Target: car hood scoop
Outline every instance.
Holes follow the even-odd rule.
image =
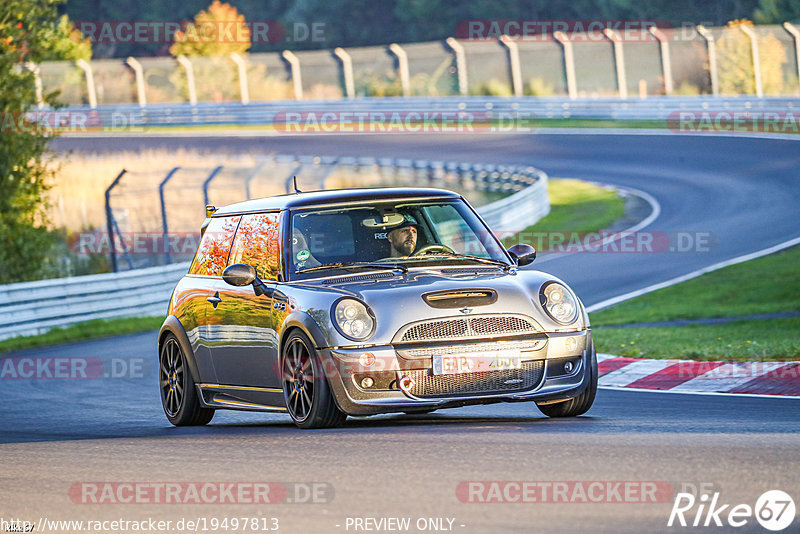
[[[422,295],[423,300],[431,307],[439,309],[457,309],[470,306],[475,306],[490,305],[497,301],[497,293],[494,289],[482,288],[477,288],[473,289],[465,289],[437,291],[426,293]]]

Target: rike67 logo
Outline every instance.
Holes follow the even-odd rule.
[[[667,526],[694,527],[734,527],[753,526],[753,519],[764,528],[771,531],[782,531],[791,525],[795,517],[796,510],[794,501],[790,495],[780,490],[768,490],[760,496],[752,507],[748,504],[733,505],[722,502],[719,491],[712,494],[703,493],[698,497],[691,493],[677,493]]]

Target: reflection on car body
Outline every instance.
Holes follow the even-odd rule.
[[[218,408],[287,412],[304,429],[339,425],[348,417],[393,412],[426,412],[442,408],[507,401],[534,401],[545,415],[557,417],[581,415],[593,404],[597,382],[597,364],[587,315],[578,297],[559,279],[539,271],[518,269],[534,260],[536,251],[524,244],[505,249],[463,197],[445,190],[404,188],[327,191],[294,194],[249,201],[209,211],[198,250],[188,274],[176,285],[159,339],[161,397],[167,417],[175,425],[206,424]]]

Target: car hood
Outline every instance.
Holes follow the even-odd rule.
[[[531,317],[545,330],[563,330],[564,327],[553,322],[539,304],[539,289],[543,283],[558,279],[548,274],[537,271],[518,271],[514,274],[496,270],[474,270],[470,273],[468,269],[446,270],[425,270],[413,269],[402,275],[393,275],[389,273],[377,273],[373,275],[344,276],[332,283],[329,279],[326,285],[340,296],[350,296],[364,301],[372,310],[377,320],[377,327],[374,340],[390,340],[401,326],[419,320],[468,315],[503,314],[523,314]],[[424,300],[423,295],[437,292],[450,293],[464,292],[469,290],[488,290],[496,295],[496,299],[478,299],[476,303],[458,298],[441,303],[436,308]]]

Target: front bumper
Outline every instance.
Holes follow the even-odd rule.
[[[458,351],[469,345],[471,351],[479,351],[489,345],[495,350],[514,345],[514,340],[483,340],[466,345],[432,345],[416,351],[408,351],[401,347],[390,345],[365,348],[346,348],[322,349],[321,354],[331,372],[326,373],[337,404],[341,410],[350,415],[373,415],[382,413],[424,411],[476,404],[528,401],[545,402],[571,398],[580,394],[590,382],[593,351],[591,331],[587,329],[579,332],[549,333],[537,343],[522,351],[522,369],[514,371],[497,371],[448,375],[434,375],[432,371],[432,357],[423,354],[444,351]],[[404,377],[412,377],[416,386],[404,390],[400,385]],[[365,387],[363,382],[366,377],[372,380],[371,387]],[[364,363],[374,359],[372,366]]]

